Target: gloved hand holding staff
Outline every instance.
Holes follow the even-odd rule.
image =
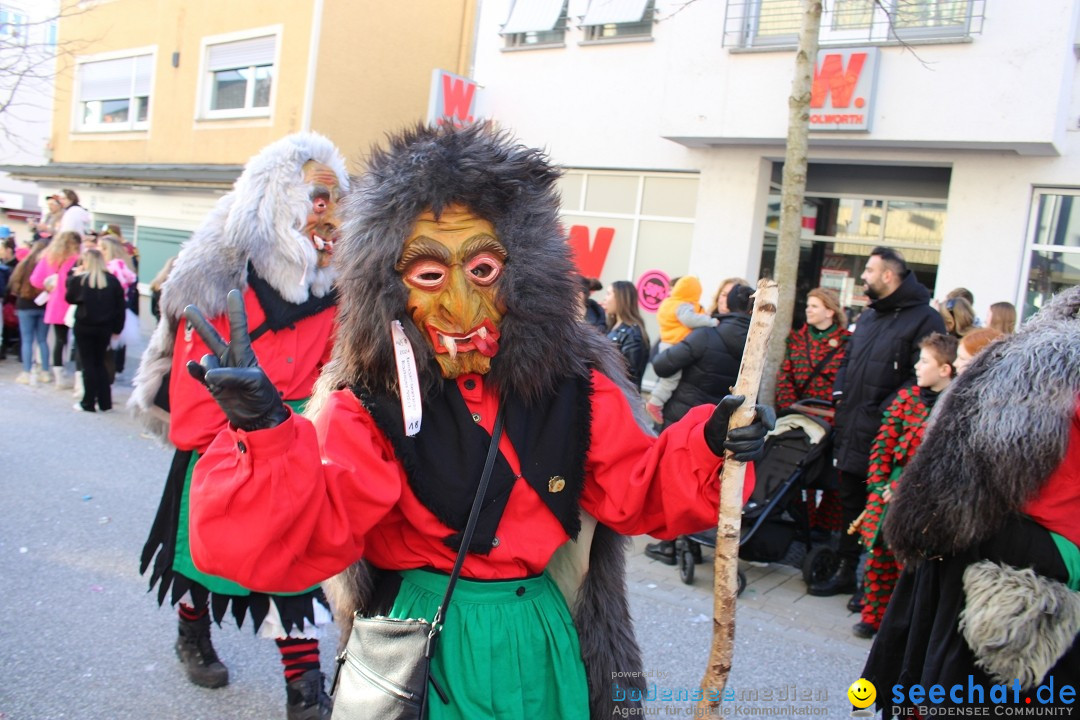
[[[734,407],[732,395],[721,401],[706,427],[706,437],[708,442],[710,425],[720,421],[717,416],[731,414],[730,422],[725,423],[727,441],[724,447],[733,454],[726,457],[721,471],[719,520],[715,553],[713,638],[707,668],[702,681],[703,697],[699,705],[703,714],[718,703],[709,701],[723,690],[731,667],[734,642],[734,629],[737,589],[738,552],[740,536],[745,459],[759,459],[762,453],[760,444],[749,457],[734,445],[740,438],[739,428],[753,428],[757,431],[773,424],[774,415],[763,407],[755,405],[768,343],[776,313],[778,286],[773,280],[763,280],[758,283],[750,326],[734,391],[734,396],[745,396],[745,401]]]

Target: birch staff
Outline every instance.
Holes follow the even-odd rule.
[[[703,713],[719,704],[714,700],[724,688],[731,669],[734,642],[738,560],[745,463],[733,460],[730,451],[725,453],[725,460],[721,471],[719,516],[715,551],[713,635],[709,658],[702,684],[703,698],[699,705]],[[745,402],[732,414],[728,430],[749,425],[755,418],[755,405],[769,341],[776,313],[779,286],[772,280],[762,280],[758,283],[752,317],[733,394],[745,396]]]

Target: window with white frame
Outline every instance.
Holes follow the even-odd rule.
[[[654,0],[591,0],[581,24],[586,41],[603,41],[632,38],[651,38],[654,12],[655,14]]]
[[[8,42],[4,44],[16,44],[27,45],[28,25],[27,17],[19,13],[7,10],[0,10],[0,38]]]
[[[1080,189],[1055,189],[1051,190],[1036,190],[1033,199],[1032,225],[1026,259],[1026,284],[1021,304],[1023,317],[1027,318],[1043,307],[1053,295],[1065,289],[1080,285]]]
[[[78,90],[76,130],[89,132],[140,130],[148,128],[153,65],[153,53],[127,56],[81,61],[78,65]]]
[[[505,41],[505,48],[528,48],[560,45],[564,44],[568,18],[567,11],[567,0],[514,0],[509,16],[500,31]]]
[[[270,114],[278,38],[277,33],[220,42],[205,40],[204,69],[204,98],[201,115],[206,118],[265,116]]]
[[[833,0],[823,5],[820,34],[821,45],[853,43],[888,43],[963,39],[980,33],[987,0]],[[803,0],[727,0],[728,7],[724,44],[745,47],[795,47],[803,16]]]

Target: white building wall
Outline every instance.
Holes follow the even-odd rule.
[[[7,69],[0,71],[0,95],[5,102],[11,100],[0,116],[0,163],[16,165],[41,165],[49,161],[48,143],[51,125],[54,61],[34,65],[40,55],[51,55],[51,50],[42,47],[46,40],[47,21],[57,16],[59,3],[55,0],[20,0],[3,2],[4,9],[28,17],[30,34],[27,47],[10,38],[0,41],[0,63]],[[37,210],[40,205],[39,191],[35,183],[14,180],[5,173],[0,173],[0,206],[16,209]],[[20,239],[29,238],[29,231],[24,224],[10,223]]]
[[[794,51],[738,52],[720,46],[726,3],[721,0],[691,2],[657,0],[658,18],[651,41],[584,45],[577,23],[589,0],[569,0],[570,23],[564,48],[505,51],[498,30],[510,11],[511,0],[487,0],[481,4],[474,75],[488,95],[493,117],[528,143],[548,149],[554,161],[569,167],[700,171],[699,196],[689,271],[701,276],[707,295],[724,276],[758,273],[771,161],[782,161]],[[1032,190],[1043,185],[1080,187],[1080,95],[1076,53],[1079,3],[1075,0],[1039,0],[1031,3],[986,0],[982,32],[968,42],[882,47],[872,132],[812,134],[810,162],[951,167],[946,226],[935,296],[961,284],[973,290],[981,317],[991,302],[1007,300],[1020,304]]]

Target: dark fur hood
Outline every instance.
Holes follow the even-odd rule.
[[[516,143],[509,135],[484,124],[463,129],[418,127],[391,137],[386,148],[375,149],[357,186],[344,205],[344,234],[336,253],[339,288],[339,329],[332,362],[324,369],[310,411],[316,411],[329,391],[361,383],[376,391],[398,392],[390,328],[392,320],[400,320],[415,350],[423,393],[437,387],[440,374],[431,349],[406,312],[407,290],[395,268],[415,219],[429,207],[437,214],[456,202],[492,222],[509,255],[498,290],[507,310],[500,326],[500,349],[492,361],[489,379],[501,394],[514,393],[528,402],[554,389],[561,378],[586,375],[591,364],[615,378],[622,374],[609,342],[578,320],[578,280],[558,214],[560,204],[556,183],[561,174],[540,151]]]
[[[1036,494],[1063,459],[1080,391],[1080,286],[1058,294],[1047,307],[1025,324],[1018,334],[989,345],[939,399],[919,451],[905,470],[884,525],[887,542],[904,565],[932,556],[957,554],[987,539]]]

